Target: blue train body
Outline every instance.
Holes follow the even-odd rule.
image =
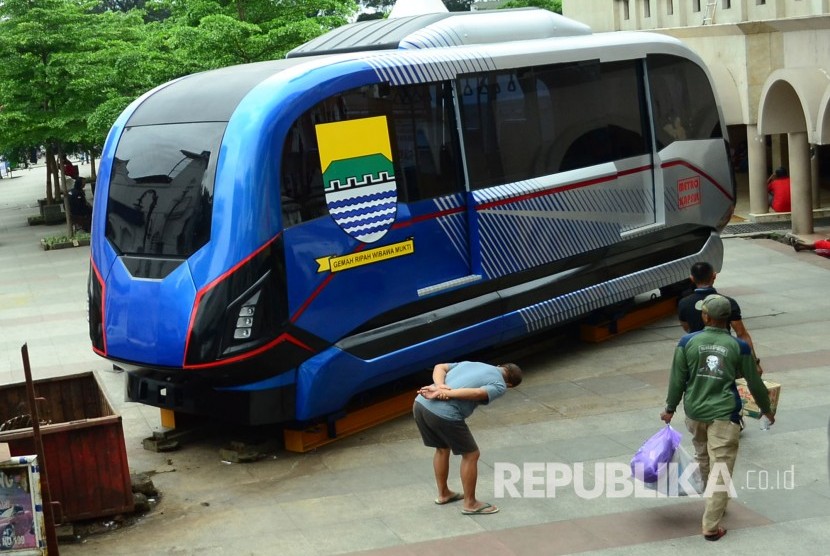
[[[548,33],[572,36],[467,46],[424,44],[451,40],[453,26],[473,14],[405,17],[391,50],[337,42],[337,33],[300,48],[289,59],[227,68],[179,79],[145,94],[123,113],[111,130],[102,155],[95,201],[90,279],[90,334],[95,351],[127,369],[129,399],[184,412],[221,415],[245,423],[306,421],[339,411],[356,394],[447,360],[536,333],[636,295],[684,280],[692,263],[704,259],[720,265],[722,249],[718,234],[734,207],[734,187],[718,111],[707,74],[698,59],[673,39],[637,34],[596,35],[545,12],[517,10],[515,22],[552,18]],[[600,115],[580,102],[613,85],[619,107]],[[661,90],[682,77],[698,99],[684,106],[689,91]],[[330,53],[315,53],[321,40]]]

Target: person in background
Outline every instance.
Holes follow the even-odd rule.
[[[784,167],[778,167],[775,171],[768,179],[768,197],[770,209],[776,212],[791,212],[791,187],[787,169]]]
[[[65,175],[70,178],[74,180],[79,177],[79,171],[78,167],[71,162],[68,158],[66,154],[62,154],[62,162]]]
[[[817,254],[826,257],[830,257],[830,239],[817,240],[811,243],[807,243],[803,242],[797,238],[790,236],[789,241],[796,252],[808,250],[813,251]]]
[[[91,224],[92,208],[86,199],[84,188],[84,178],[78,177],[75,181],[72,189],[68,193],[68,199],[70,215],[70,221],[82,229],[86,232],[90,232],[91,228]]]
[[[695,306],[707,296],[718,293],[713,284],[717,276],[711,264],[707,262],[699,262],[692,265],[690,272],[690,279],[696,287],[692,293],[680,300],[678,304],[678,316],[683,330],[688,333],[702,330],[704,326],[700,309]],[[748,344],[755,361],[759,375],[763,374],[759,359],[756,354],[752,339],[742,320],[741,310],[739,304],[732,297],[724,296],[729,300],[732,310],[727,323],[727,330],[734,330],[736,336]]]
[[[739,424],[742,407],[735,380],[743,376],[759,408],[773,425],[775,418],[771,411],[768,391],[756,369],[755,360],[747,343],[730,335],[727,328],[732,312],[732,304],[726,297],[716,294],[706,295],[701,304],[702,318],[705,326],[702,331],[684,335],[675,349],[670,375],[666,406],[660,417],[666,424],[670,423],[682,398],[686,417],[685,424],[692,437],[696,460],[705,483],[727,486],[731,478],[738,452],[741,428]],[[702,522],[702,532],[707,541],[717,541],[727,533],[726,529],[719,526],[729,500],[729,492],[719,489],[707,497]]]
[[[480,405],[486,405],[504,394],[507,388],[518,386],[522,381],[522,370],[512,362],[495,366],[478,362],[463,362],[458,363],[443,363],[435,365],[432,373],[433,383],[420,389],[413,405],[413,415],[425,446],[434,448],[433,465],[438,494],[435,504],[441,505],[463,500],[462,513],[468,515],[483,515],[496,513],[500,509],[489,503],[480,502],[476,499],[477,467],[480,452],[477,444],[465,420]],[[461,455],[460,475],[463,493],[452,492],[448,485],[450,451],[456,455]]]

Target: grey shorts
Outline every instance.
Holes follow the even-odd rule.
[[[413,406],[413,415],[425,446],[444,449],[451,449],[453,454],[457,455],[475,452],[479,449],[472,434],[464,420],[448,420],[440,417],[427,410],[422,404],[415,402]]]

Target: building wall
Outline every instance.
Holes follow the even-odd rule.
[[[713,24],[732,24],[824,15],[830,14],[830,0],[563,0],[563,15],[576,19],[591,26],[595,32],[629,30],[643,30],[702,25],[710,4],[714,4]]]
[[[563,15],[589,25],[596,32],[618,30],[618,24],[616,20],[617,11],[615,5],[619,0],[563,0],[562,7]]]
[[[821,206],[820,183],[830,183],[830,176],[822,175],[822,168],[830,165],[830,117],[824,116],[830,113],[830,0],[563,0],[563,15],[590,25],[594,32],[641,30],[663,33],[680,39],[699,55],[709,68],[720,102],[725,122],[736,145],[743,139],[748,148],[748,183],[751,219],[777,216],[768,212],[766,181],[771,165],[785,164],[789,166],[793,185],[792,229],[794,234],[813,233],[813,211]],[[705,16],[714,17],[704,24]],[[811,161],[810,152],[817,153]]]
[[[709,0],[563,0],[563,15],[590,25],[594,32],[621,30],[651,30],[679,38],[700,56],[713,71],[719,95],[739,96],[734,102],[724,102],[725,109],[730,108],[724,115],[728,125],[757,123],[761,96],[766,79],[777,69],[805,67],[826,67],[830,61],[830,0],[763,0],[721,0],[717,0],[713,25],[701,25]],[[644,6],[645,1],[650,1],[650,17],[645,17]],[[786,18],[775,14],[792,14]],[[731,78],[731,82],[724,81],[725,76]]]

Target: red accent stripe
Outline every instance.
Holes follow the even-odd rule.
[[[723,193],[726,198],[734,202],[734,195],[729,193],[722,185],[704,171],[683,160],[676,160],[661,164],[661,169],[663,169],[675,166],[683,166],[701,175],[711,183],[719,190]]]
[[[415,217],[403,222],[393,224],[392,229],[399,229],[407,227],[415,223],[463,212],[467,209],[464,207],[457,207]],[[334,274],[330,273],[306,299],[296,312],[290,318],[290,322],[295,323],[313,301],[325,288],[333,278]],[[357,253],[366,248],[366,244],[362,244],[349,254]]]
[[[191,370],[207,368],[230,364],[254,357],[271,349],[277,345],[285,342],[289,342],[306,350],[312,352],[312,348],[287,333],[283,333],[272,341],[256,349],[237,356],[208,363],[185,365],[183,367]]]
[[[424,221],[438,218],[464,212],[466,211],[466,207],[455,207],[457,208],[448,209],[414,217],[404,222],[393,224],[392,229],[397,229],[409,226],[410,225]]]
[[[312,302],[322,291],[334,277],[334,273],[330,273],[311,294],[307,298],[297,311],[289,319],[292,323],[296,322],[299,318]],[[357,253],[363,250],[366,246],[365,244],[360,244],[351,254]]]
[[[565,185],[510,198],[484,203],[476,207],[477,211],[559,193],[612,181],[622,177],[653,170],[653,165],[649,164],[638,167],[623,170],[601,177],[580,181]],[[420,222],[466,211],[466,207],[458,207],[412,218],[405,222],[393,224],[392,229],[399,229]],[[313,301],[329,283],[333,277],[331,273],[315,290],[291,318],[292,323],[296,321]],[[731,200],[734,200],[718,182],[701,170],[683,161],[675,161],[662,164],[661,169],[677,165],[683,165],[697,172],[713,184]],[[366,246],[362,245],[352,253],[358,252]]]
[[[205,294],[214,287],[245,264],[255,257],[269,246],[283,233],[281,232],[265,243],[258,249],[235,265],[197,292],[187,331],[185,348],[183,356],[182,368],[191,368],[186,364],[189,345],[192,335],[192,331],[198,311],[198,309]]]
[[[101,308],[100,306],[101,314],[102,338],[104,349],[103,351],[96,349],[93,345],[93,351],[98,354],[105,357],[107,354],[106,327],[105,312],[106,286],[92,256],[90,258],[91,266],[101,289]]]

